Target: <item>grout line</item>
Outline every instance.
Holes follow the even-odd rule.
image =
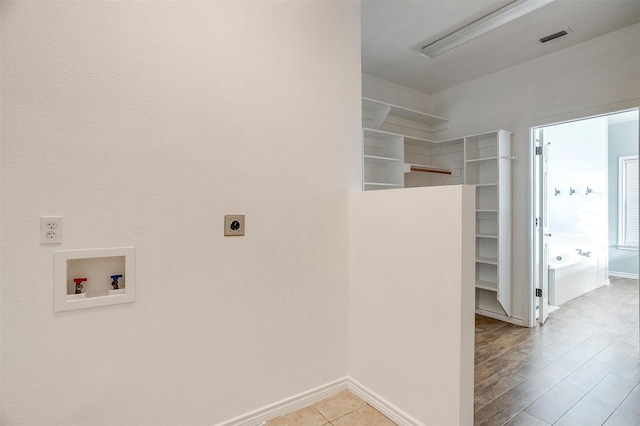
[[[326,421],[324,424],[330,423],[330,420],[319,411],[315,406],[315,404],[311,404],[312,408],[322,416]],[[320,400],[319,402],[321,402]]]

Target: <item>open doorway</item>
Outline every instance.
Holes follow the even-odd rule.
[[[610,276],[638,280],[638,108],[609,114],[532,128],[532,136],[535,143],[534,188],[535,232],[533,253],[535,298],[533,309],[539,323],[544,323],[548,315],[570,300],[611,283]]]

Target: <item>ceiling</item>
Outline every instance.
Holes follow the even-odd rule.
[[[428,93],[434,93],[509,67],[537,58],[636,23],[640,22],[640,0],[556,0],[528,14],[462,45],[433,59],[426,58],[419,53],[422,47],[507,4],[513,0],[419,0],[415,1],[397,0],[363,0],[361,5],[362,15],[362,72],[371,75]],[[537,41],[542,37],[568,28],[572,31],[569,35],[543,44]]]

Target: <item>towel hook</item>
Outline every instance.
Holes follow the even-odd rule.
[[[574,190],[571,186],[570,188],[569,195],[572,195],[576,192],[575,189]]]
[[[556,196],[560,194],[560,190],[559,190],[556,188],[554,188],[554,195]]]
[[[592,189],[587,186],[586,194],[584,195],[588,195],[588,194],[592,193]]]

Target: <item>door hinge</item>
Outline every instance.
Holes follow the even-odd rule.
[[[542,147],[540,146],[536,146],[535,149],[535,155],[542,155]]]
[[[542,297],[542,289],[538,288],[536,288],[535,291],[535,297]]]

